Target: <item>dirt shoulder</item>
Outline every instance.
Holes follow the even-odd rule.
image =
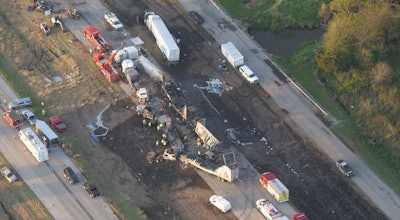
[[[107,82],[92,62],[87,50],[69,33],[62,33],[56,29],[51,36],[45,37],[38,28],[39,21],[49,18],[37,12],[25,12],[28,4],[21,0],[4,2],[1,12],[4,22],[0,27],[4,31],[0,32],[0,47],[10,62],[15,64],[19,74],[25,78],[25,83],[37,93],[37,99],[47,102],[49,115],[60,115],[70,129],[64,134],[66,151],[69,155],[82,156],[89,165],[80,164],[81,168],[85,168],[85,175],[95,181],[106,200],[115,206],[122,198],[126,204],[132,203],[134,208],[150,219],[234,219],[232,212],[225,215],[207,204],[208,197],[213,193],[207,185],[191,168],[184,169],[174,162],[148,163],[145,157],[149,151],[162,152],[163,148],[157,148],[154,141],[161,137],[155,128],[143,126],[142,120],[132,108],[132,97],[125,95],[118,85]],[[219,53],[216,48],[210,48],[208,44],[209,38],[205,38],[204,30],[195,26],[172,5],[163,1],[147,1],[143,3],[135,1],[117,1],[107,0],[130,31],[142,38],[150,51],[159,56],[154,40],[141,23],[135,22],[145,9],[154,10],[162,16],[173,33],[181,33],[181,42],[182,54],[187,54],[183,62],[175,66],[162,65],[184,92],[176,99],[190,106],[192,116],[207,118],[207,127],[229,147],[229,141],[224,138],[223,127],[236,127],[243,135],[240,139],[255,143],[238,149],[252,162],[259,172],[271,170],[291,189],[291,202],[312,219],[386,219],[379,210],[373,207],[352,188],[350,181],[342,177],[321,153],[306,140],[296,135],[285,122],[270,107],[263,91],[259,88],[249,86],[232,71],[222,73],[217,71]],[[215,74],[231,89],[221,97],[207,95],[220,114],[216,113],[200,95],[194,84],[202,84]],[[94,120],[103,108],[109,104],[112,106],[104,113],[104,123],[111,128],[108,135],[98,143],[92,139],[86,125]],[[45,80],[58,75],[64,80],[60,83]],[[267,137],[270,148],[266,149],[265,144],[258,142],[260,137]],[[294,169],[301,177],[294,175]],[[13,24],[13,29],[6,28]],[[224,120],[230,122],[224,125]]]

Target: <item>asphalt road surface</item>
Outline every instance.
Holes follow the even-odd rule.
[[[10,127],[5,120],[0,120],[0,142],[2,145],[0,149],[2,153],[25,182],[31,189],[50,213],[54,219],[87,219],[91,220],[100,219],[119,219],[104,200],[100,197],[91,199],[87,193],[83,188],[83,184],[86,180],[78,171],[75,166],[60,148],[51,148],[49,155],[49,160],[38,165],[35,159],[20,140],[18,134],[18,129]],[[9,101],[17,97],[2,78],[0,78],[0,93],[4,103],[0,106],[3,110],[7,109],[5,100]],[[63,176],[63,169],[68,166],[71,167],[78,175],[80,183],[73,185],[67,184]],[[28,127],[27,122],[24,126]]]
[[[391,219],[399,219],[400,213],[400,197],[391,189],[370,169],[366,163],[361,160],[353,153],[322,123],[312,110],[311,104],[295,89],[289,84],[283,83],[277,84],[280,80],[274,75],[271,69],[264,61],[268,57],[267,53],[246,34],[239,29],[235,30],[226,27],[224,20],[233,21],[210,0],[178,0],[187,11],[196,10],[202,15],[206,15],[203,27],[221,44],[231,41],[245,57],[245,63],[253,70],[257,73],[260,79],[260,84],[263,88],[274,100],[280,107],[287,110],[290,117],[304,133],[324,152],[332,159],[332,163],[339,159],[343,159],[351,164],[357,172],[353,180],[360,189]],[[236,25],[232,22],[229,24]]]
[[[268,57],[262,48],[252,41],[248,35],[239,30],[232,29],[231,19],[208,0],[179,0],[183,7],[188,10],[197,10],[203,15],[207,15],[203,26],[220,44],[232,41],[246,58],[246,64],[260,76],[260,84],[282,108],[287,110],[291,117],[310,139],[332,158],[332,162],[338,159],[345,159],[356,169],[357,175],[353,180],[377,206],[381,208],[390,219],[397,219],[400,214],[400,198],[370,170],[367,165],[360,160],[337,138],[329,130],[315,115],[308,102],[294,89],[289,84],[281,83],[280,86],[275,83],[278,79],[264,61]],[[66,186],[55,176],[51,169],[44,165],[37,167],[32,166],[35,162],[31,155],[25,155],[25,160],[32,164],[15,165],[11,156],[7,157],[7,154],[19,155],[23,146],[21,142],[12,138],[17,132],[2,121],[1,133],[10,150],[4,153],[6,157],[14,166],[19,174],[26,169],[32,174],[27,177],[28,183],[31,178],[34,185],[53,184],[60,184],[64,187],[48,187],[42,192],[38,192],[38,196],[56,219],[61,219],[54,214],[72,214],[74,219],[103,219],[110,214],[107,209],[95,210],[97,206],[105,205],[100,198],[88,202],[88,204],[80,205],[71,194],[76,186]],[[215,177],[198,172],[216,193],[226,196],[233,204],[232,212],[240,219],[259,219],[263,218],[254,207],[254,201],[262,197],[272,200],[267,192],[261,188],[258,179],[259,175],[245,159],[241,167],[241,173],[247,173],[247,180],[241,175],[241,182],[237,184],[222,184],[216,181]],[[80,10],[83,15],[83,19],[77,20],[65,19],[65,23],[70,31],[89,49],[93,46],[83,35],[82,31],[85,26],[90,25],[97,27],[101,31],[106,29],[106,24],[103,17],[106,10],[99,0],[87,0],[85,4],[74,6]],[[55,172],[59,175],[63,166],[73,164],[69,162],[62,162],[52,165],[59,154],[55,152],[50,154],[51,167],[55,168]],[[287,203],[276,206],[282,213],[288,215],[293,214],[293,208]],[[104,32],[106,39],[126,37],[126,32]],[[59,8],[71,8],[72,1],[53,0]],[[83,203],[88,196],[82,189],[77,189],[75,196]],[[33,180],[38,181],[48,176],[48,181],[41,180],[41,184],[35,184]],[[35,179],[36,174],[42,177]],[[67,207],[61,208],[61,204]],[[40,170],[35,173],[34,169]]]

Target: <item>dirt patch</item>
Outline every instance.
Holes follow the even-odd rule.
[[[227,72],[217,72],[219,53],[211,53],[206,40],[192,27],[184,17],[179,15],[170,4],[157,2],[152,3],[146,2],[148,7],[160,14],[167,23],[172,33],[180,32],[181,42],[181,47],[186,55],[183,62],[177,66],[165,67],[185,93],[183,98],[194,110],[196,116],[207,118],[207,127],[218,137],[224,137],[222,127],[235,127],[244,135],[253,131],[253,135],[241,136],[242,140],[246,140],[255,144],[238,148],[252,162],[259,172],[272,171],[291,189],[291,201],[298,208],[306,213],[310,219],[342,219],[365,218],[385,218],[377,208],[371,206],[368,201],[357,193],[349,180],[344,178],[337,173],[334,166],[326,161],[330,161],[308,141],[296,135],[287,123],[291,124],[287,119],[285,112],[279,109],[271,109],[270,100],[266,99],[267,94],[259,88],[249,86],[231,70]],[[177,184],[174,176],[165,182],[155,178],[161,177],[157,170],[174,174],[181,173],[179,167],[159,166],[154,164],[145,166],[143,161],[144,168],[149,175],[144,181],[151,187],[156,185],[169,191]],[[192,89],[194,84],[203,84],[211,77],[215,77],[224,81],[228,88],[233,88],[221,96],[207,95],[217,112],[213,110],[196,89]],[[188,187],[183,187],[172,194],[178,202],[181,198],[191,197],[198,198],[197,203],[204,204],[205,198],[196,197],[198,188]],[[181,202],[170,203],[179,211],[182,218],[189,214],[192,218],[195,211],[186,209],[188,213],[185,212]],[[258,140],[262,137],[266,137],[268,141],[268,146]],[[207,213],[211,210],[207,206],[203,212]],[[138,167],[137,161],[131,166]],[[164,175],[162,179],[171,177]],[[223,142],[229,143],[228,139]],[[140,121],[136,124],[140,126]]]
[[[70,129],[64,135],[69,141],[65,143],[66,149],[78,152],[90,163],[91,169],[85,170],[85,175],[90,179],[95,181],[106,200],[111,203],[115,203],[121,195],[126,197],[150,219],[234,219],[232,212],[224,215],[214,208],[209,206],[207,200],[214,193],[192,168],[184,169],[174,162],[149,163],[146,158],[148,152],[162,153],[165,147],[154,144],[162,137],[155,127],[143,125],[142,120],[133,109],[131,98],[125,95],[119,87],[106,81],[92,62],[90,56],[78,41],[71,41],[76,38],[70,33],[57,32],[46,38],[37,28],[40,21],[49,18],[37,12],[26,12],[27,4],[23,0],[3,2],[1,13],[3,21],[0,26],[0,47],[2,52],[15,67],[33,90],[38,92],[38,99],[44,100],[49,115],[59,115]],[[234,127],[239,131],[241,140],[254,143],[238,148],[260,172],[272,171],[284,182],[291,191],[291,202],[298,208],[306,213],[310,219],[385,219],[385,217],[353,188],[351,182],[336,172],[335,168],[307,139],[297,136],[290,127],[284,112],[274,105],[261,88],[248,85],[231,69],[225,72],[218,72],[219,52],[209,46],[210,36],[206,35],[204,30],[194,25],[171,4],[166,1],[121,1],[107,0],[108,5],[117,13],[128,29],[145,41],[145,45],[151,54],[162,60],[153,38],[141,22],[143,11],[149,9],[156,11],[165,21],[173,34],[181,38],[180,48],[184,58],[180,65],[170,66],[160,62],[182,92],[175,97],[177,102],[186,104],[190,110],[190,117],[207,118],[207,128],[223,141],[225,149],[231,145],[223,133],[225,128]],[[206,93],[207,97],[213,105],[213,110],[194,85],[203,85],[210,77],[221,79],[224,83],[225,93],[221,96]],[[109,134],[97,143],[93,140],[87,127],[107,105],[111,105],[102,116],[105,125],[110,128]],[[60,83],[44,80],[53,76],[61,76],[64,80]],[[165,112],[176,118],[177,114],[165,107]],[[267,137],[268,145],[259,141],[261,137]],[[151,93],[163,100],[161,93]],[[185,132],[189,130],[188,125],[182,124]],[[12,29],[7,27],[13,25]]]

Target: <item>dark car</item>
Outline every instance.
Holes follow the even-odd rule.
[[[71,185],[79,182],[78,178],[74,171],[69,167],[65,168],[63,172],[64,174],[64,176],[68,183],[71,184]]]
[[[200,24],[204,23],[204,19],[203,18],[198,12],[194,11],[190,11],[189,14],[192,19],[198,24]]]
[[[336,165],[342,173],[348,177],[353,177],[355,174],[354,170],[343,160],[338,160],[336,163]]]
[[[87,181],[84,185],[85,192],[86,190],[87,192],[91,198],[93,198],[100,195],[99,191],[98,191],[96,186],[93,182]]]

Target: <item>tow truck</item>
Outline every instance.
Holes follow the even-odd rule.
[[[106,61],[104,53],[96,53],[93,57],[93,59],[96,64],[102,73],[106,76],[110,83],[111,82],[115,82],[122,78],[121,77],[120,73],[113,67],[111,63],[113,59],[117,53],[122,47],[124,45],[122,45],[116,50],[114,51]]]
[[[83,32],[84,34],[91,42],[95,47],[96,51],[103,52],[103,51],[107,51],[111,49],[111,47],[107,41],[103,38],[97,28],[93,27],[85,27]]]

